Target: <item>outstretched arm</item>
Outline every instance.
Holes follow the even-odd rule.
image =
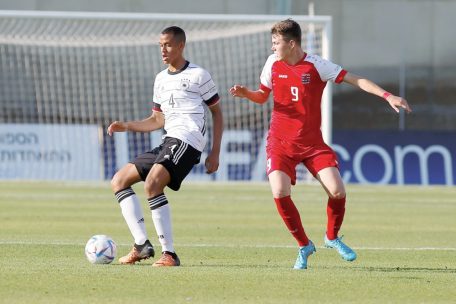
[[[347,73],[344,78],[343,81],[359,88],[367,92],[380,97],[384,98],[396,112],[399,112],[399,108],[403,108],[408,114],[412,111],[406,100],[400,96],[396,96],[386,91],[382,88],[370,80],[351,73]]]
[[[164,125],[164,117],[163,113],[157,111],[153,111],[152,115],[144,120],[138,121],[131,121],[127,122],[115,121],[107,128],[107,132],[111,137],[114,132],[136,131],[134,132],[150,132],[162,128]]]
[[[212,173],[218,170],[219,164],[219,158],[223,128],[223,116],[219,102],[217,104],[210,106],[209,109],[211,111],[213,122],[213,140],[212,147],[210,153],[205,161],[206,171],[208,173]]]
[[[262,104],[266,102],[269,96],[270,92],[267,92],[261,89],[259,89],[255,91],[250,90],[246,87],[239,85],[234,85],[229,91],[232,96],[237,97],[246,98],[256,103]]]

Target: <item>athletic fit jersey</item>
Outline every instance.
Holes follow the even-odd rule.
[[[283,61],[277,61],[274,53],[267,59],[260,78],[261,83],[260,88],[267,92],[273,91],[274,105],[270,123],[269,136],[303,145],[311,145],[324,143],[321,132],[321,100],[324,89],[328,80],[338,83],[342,81],[347,72],[339,66],[316,55],[310,55],[304,54],[303,59],[296,64],[292,66]]]
[[[156,75],[154,86],[154,105],[153,110],[163,112],[165,120],[164,128],[166,133],[165,137],[173,137],[183,141],[202,152],[206,143],[205,135],[206,129],[205,114],[203,102],[210,106],[215,105],[219,100],[218,91],[209,73],[202,68],[194,64],[188,62],[181,71],[174,72],[170,72],[167,68]]]

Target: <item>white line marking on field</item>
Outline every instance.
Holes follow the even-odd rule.
[[[296,248],[296,246],[286,245],[240,245],[218,244],[175,244],[176,247],[190,247],[215,248]],[[390,250],[395,251],[456,251],[456,248],[448,247],[352,247],[353,249],[358,250],[386,251]],[[46,245],[55,246],[59,245],[66,246],[85,246],[85,244],[81,243],[64,242],[28,241],[0,241],[0,245]],[[117,243],[118,246],[131,246],[131,244]],[[317,248],[322,249],[326,247],[321,246],[317,246]]]

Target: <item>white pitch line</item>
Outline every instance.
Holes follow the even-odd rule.
[[[213,248],[296,248],[296,246],[286,245],[245,245],[213,244],[175,244],[176,247]],[[456,248],[448,247],[352,247],[353,249],[358,250],[386,251],[390,250],[395,251],[456,251]],[[56,246],[60,245],[65,246],[86,246],[82,243],[60,242],[51,242],[29,241],[0,241],[0,245],[45,245]],[[118,243],[117,246],[131,246],[131,244]],[[321,246],[317,246],[318,249],[324,249],[325,247]]]

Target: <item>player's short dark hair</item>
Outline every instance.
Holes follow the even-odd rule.
[[[274,35],[281,35],[284,39],[286,41],[294,40],[299,45],[301,45],[301,28],[299,24],[295,21],[290,18],[285,20],[284,20],[277,23],[271,28],[271,34]]]
[[[173,35],[173,39],[177,42],[186,42],[186,35],[183,29],[177,26],[171,26],[166,28],[160,33],[163,35],[167,34],[171,34]]]

